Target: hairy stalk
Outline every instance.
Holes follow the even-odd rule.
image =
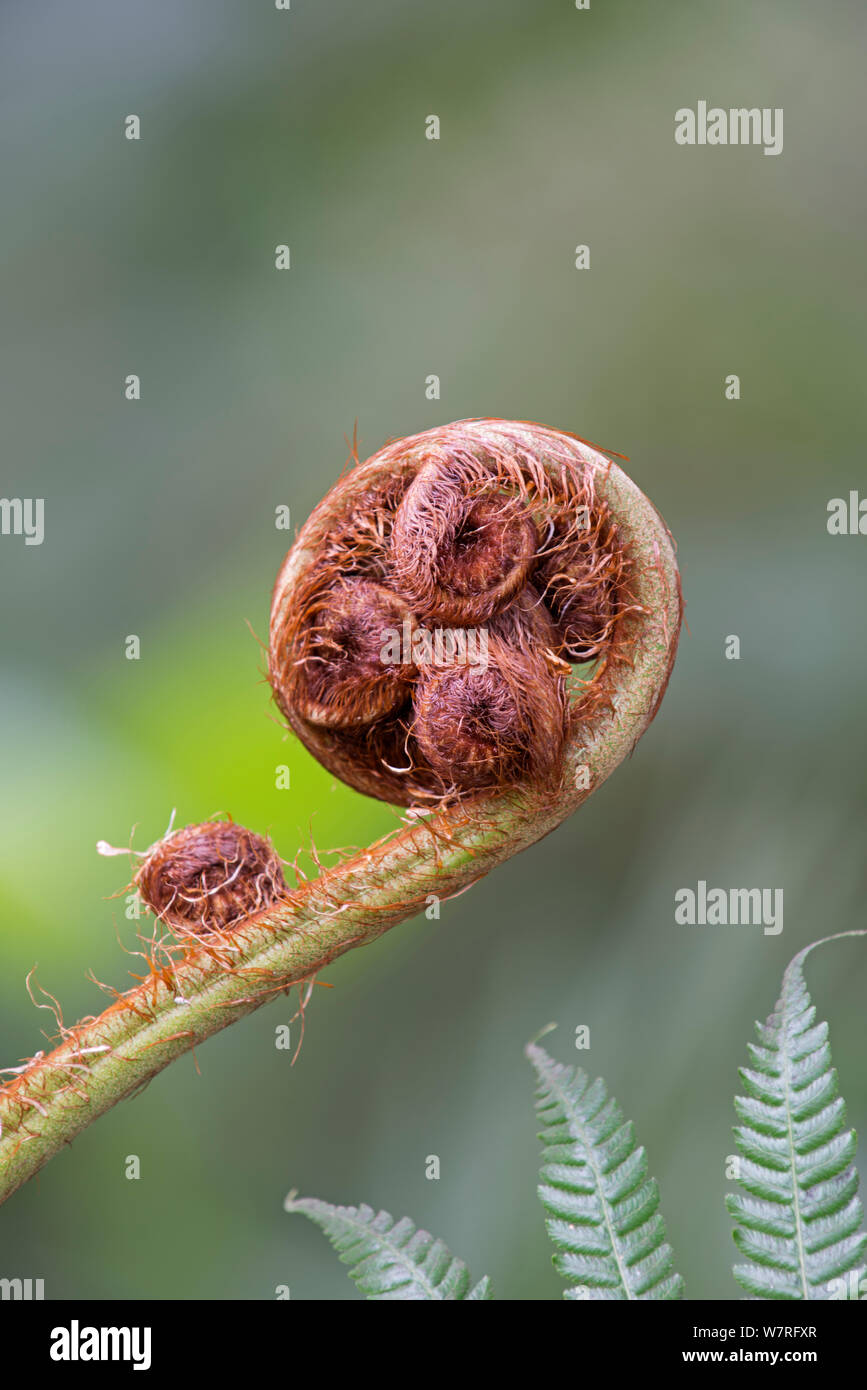
[[[609,507],[629,576],[629,605],[614,628],[607,654],[593,679],[590,703],[587,684],[570,678],[568,699],[587,713],[568,729],[559,775],[543,784],[528,782],[447,802],[290,893],[266,912],[247,917],[215,940],[194,940],[180,960],[154,971],[142,984],[122,994],[101,1014],[62,1032],[58,1047],[29,1061],[0,1091],[0,1202],[101,1114],[136,1091],[173,1060],[290,987],[311,977],[346,950],[369,942],[424,909],[427,895],[450,897],[554,829],[598,787],[630,753],[657,711],[674,662],[682,615],[679,577],[669,534],[654,507],[616,464],[578,439],[534,426],[509,424],[510,434],[543,471],[560,474],[564,448],[592,482],[596,497]],[[282,592],[302,577],[316,545],[353,491],[361,498],[373,479],[406,465],[414,440],[389,446],[341,481],[304,526],[277,583]],[[466,429],[479,435],[503,422],[465,422]]]

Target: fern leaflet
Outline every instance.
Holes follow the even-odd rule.
[[[683,1297],[683,1278],[672,1270],[672,1252],[666,1241],[656,1181],[649,1177],[645,1150],[635,1146],[633,1129],[600,1078],[592,1083],[582,1070],[555,1063],[537,1043],[530,1043],[525,1051],[539,1078],[536,1107],[544,1127],[538,1136],[543,1142],[541,1177],[538,1194],[545,1212],[547,1232],[559,1252],[553,1257],[556,1270],[571,1281],[564,1298],[600,1300],[673,1299]]]
[[[862,1213],[855,1165],[856,1135],[846,1124],[845,1103],[838,1093],[837,1072],[833,1069],[826,1022],[819,1022],[804,980],[804,961],[820,940],[796,954],[784,973],[780,999],[764,1025],[756,1024],[759,1043],[749,1045],[751,1066],[739,1071],[746,1093],[734,1101],[740,1125],[733,1131],[740,1156],[738,1181],[744,1192],[728,1196],[726,1206],[736,1225],[732,1236],[746,1263],[734,1266],[735,1279],[755,1298],[786,1300],[824,1300],[837,1297],[840,1278],[858,1266],[867,1246],[867,1234],[861,1231]],[[860,935],[864,932],[844,932],[836,936]]]
[[[284,1202],[285,1211],[304,1214],[323,1230],[361,1292],[372,1300],[439,1301],[469,1301],[488,1300],[492,1297],[489,1278],[485,1277],[473,1289],[466,1265],[451,1254],[443,1243],[405,1217],[396,1222],[387,1211],[375,1212],[371,1206],[348,1207],[336,1206],[314,1198],[298,1198],[293,1191]]]

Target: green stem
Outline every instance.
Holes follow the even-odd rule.
[[[556,787],[483,795],[429,815],[304,884],[266,915],[254,917],[233,930],[230,945],[216,953],[205,945],[194,947],[165,977],[155,974],[122,995],[100,1015],[63,1032],[62,1042],[49,1054],[35,1058],[0,1090],[0,1201],[4,1200],[90,1123],[193,1047],[302,980],[308,979],[348,949],[368,943],[393,926],[423,911],[428,894],[448,898],[554,829],[604,781],[633,748],[657,711],[674,661],[681,620],[680,583],[670,538],[657,512],[621,469],[598,453],[575,442],[577,461],[594,472],[596,491],[611,507],[629,566],[632,610],[617,624],[609,658],[593,684],[599,694],[586,721],[577,722],[567,742],[562,779]],[[589,770],[589,787],[576,783],[576,769],[583,764]],[[327,523],[327,506],[316,509],[314,531]],[[292,564],[304,563],[303,531]],[[580,703],[581,691],[572,691],[573,705]]]

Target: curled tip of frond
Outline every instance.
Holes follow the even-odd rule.
[[[539,1045],[542,1039],[557,1029],[558,1025],[554,1020],[545,1025],[525,1044],[524,1051],[525,1056],[529,1058],[533,1057],[539,1049]]]
[[[277,704],[307,749],[338,777],[365,793],[401,806],[428,805],[529,782],[554,788],[571,720],[590,715],[597,702],[591,681],[571,707],[565,682],[575,664],[612,659],[618,620],[630,609],[629,568],[610,507],[597,493],[594,473],[576,439],[542,427],[470,420],[394,442],[343,477],[303,529],[276,582],[272,611],[269,675]]]

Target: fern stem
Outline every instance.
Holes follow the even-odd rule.
[[[794,1223],[794,1234],[798,1263],[798,1274],[802,1298],[808,1300],[810,1296],[807,1274],[806,1259],[798,1175],[795,1158],[796,1153],[794,1125],[791,1104],[791,1099],[794,1087],[791,1071],[791,1062],[788,1046],[783,1045],[783,1062],[784,1103],[785,1107],[789,1157],[789,1171],[792,1184]],[[787,973],[784,983],[783,995],[784,1015],[788,1004],[787,996],[791,982]]]
[[[620,1242],[617,1235],[612,1208],[606,1195],[605,1174],[597,1161],[595,1138],[588,1130],[574,1102],[570,1087],[560,1083],[558,1070],[553,1067],[543,1049],[531,1045],[527,1050],[529,1055],[562,1107],[572,1133],[581,1143],[583,1161],[591,1170],[609,1244],[611,1257],[614,1261],[624,1297],[630,1301],[636,1301],[620,1253]]]

